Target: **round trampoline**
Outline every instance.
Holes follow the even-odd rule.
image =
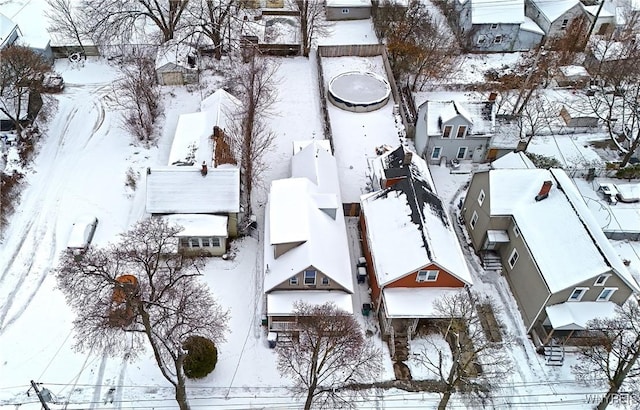
[[[329,84],[328,96],[330,101],[336,106],[347,111],[358,112],[368,112],[376,110],[384,106],[388,102],[391,91],[390,85],[385,79],[378,75],[370,72],[362,72],[359,71],[343,73],[333,78]]]

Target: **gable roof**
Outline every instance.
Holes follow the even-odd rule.
[[[345,221],[339,197],[339,189],[336,159],[323,148],[321,144],[311,143],[295,155],[292,161],[292,178],[272,180],[265,216],[265,239],[264,264],[265,268],[264,291],[268,292],[299,272],[311,266],[328,276],[349,293],[353,293],[353,281]],[[302,243],[275,259],[274,244]],[[334,210],[335,219],[330,215],[322,209]]]
[[[240,101],[222,89],[219,89],[201,102],[201,112],[183,114],[179,117],[169,157],[168,165],[190,165],[199,168],[204,161],[208,166],[213,166],[214,152],[214,142],[213,137],[215,125],[223,130],[227,130],[240,106]]]
[[[528,158],[524,152],[520,151],[521,152],[510,152],[495,160],[491,164],[491,169],[507,169],[530,168],[536,168],[535,164]]]
[[[14,30],[17,30],[18,28],[17,24],[6,16],[0,12],[0,49],[10,44],[6,44],[8,40],[7,40]]]
[[[493,0],[471,0],[471,12],[472,24],[496,24],[500,23],[517,24],[524,22],[524,0],[503,0],[499,1]]]
[[[580,4],[580,0],[555,0],[551,1],[547,0],[530,0],[538,9],[543,14],[544,14],[551,23],[555,22],[559,18],[565,13],[572,8],[578,4]]]
[[[402,177],[406,177],[410,175],[414,178],[424,181],[433,192],[435,192],[435,186],[431,174],[425,161],[416,153],[404,145],[400,145],[397,149],[389,151],[381,155],[370,160],[370,164],[373,180],[373,189],[378,190],[383,189],[382,181]]]
[[[378,283],[382,286],[388,284],[432,263],[437,265],[465,283],[471,284],[472,280],[462,250],[443,202],[432,190],[428,182],[432,177],[414,175],[416,169],[404,166],[405,177],[387,188],[361,197],[362,210],[365,216],[368,242],[371,252]],[[426,165],[420,170],[428,172]]]
[[[207,175],[203,176],[198,168],[192,167],[161,167],[149,169],[147,175],[146,209],[148,213],[167,214],[174,214],[194,213],[198,214],[235,213],[239,212],[240,172],[236,166],[225,165],[220,167],[208,170]]]
[[[489,171],[490,215],[512,215],[529,250],[551,292],[556,293],[612,270],[635,291],[639,290],[637,284],[604,234],[573,183],[562,169],[498,169]],[[553,185],[548,197],[540,201],[535,201],[535,197],[538,193],[544,181],[552,181]]]
[[[188,69],[196,70],[197,66],[190,65],[188,61],[188,57],[197,57],[197,49],[182,42],[172,39],[159,46],[157,51],[155,63],[155,68],[159,69],[169,64],[173,64]]]
[[[426,123],[427,135],[438,135],[442,133],[441,127],[443,122],[446,122],[458,115],[462,117],[469,122],[471,126],[468,132],[475,135],[488,134],[493,132],[495,123],[495,111],[491,102],[463,101],[426,101],[424,104],[426,112]]]

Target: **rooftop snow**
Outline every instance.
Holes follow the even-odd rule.
[[[382,189],[382,181],[392,179],[401,176],[411,176],[427,183],[431,190],[435,192],[435,185],[427,164],[418,154],[401,144],[396,150],[390,150],[383,154],[370,160],[370,166],[373,179],[373,188],[376,190]],[[404,163],[406,155],[411,155],[411,161],[407,170]]]
[[[296,302],[304,302],[310,305],[321,305],[327,303],[334,303],[340,309],[345,311],[350,314],[353,314],[353,308],[352,295],[339,291],[329,291],[304,290],[300,291],[277,291],[267,294],[267,308],[269,316],[285,316],[292,315],[295,309]]]
[[[503,0],[499,2],[495,0],[471,0],[471,8],[472,24],[494,24],[498,23],[517,24],[524,22],[524,0]]]
[[[528,158],[524,152],[510,152],[499,158],[495,160],[491,163],[491,169],[506,169],[529,168],[536,168],[535,164]]]
[[[549,306],[545,308],[550,323],[554,330],[585,330],[588,322],[596,318],[606,319],[614,317],[616,312],[616,304],[612,302],[606,301],[595,302],[589,301],[583,301],[579,302],[567,302],[555,305]]]
[[[520,25],[520,30],[522,30],[543,35],[545,34],[543,29],[539,27],[539,26],[535,21],[530,18],[525,16],[524,18],[524,22]]]
[[[555,0],[551,1],[547,0],[531,0],[534,5],[548,18],[550,22],[554,22],[566,12],[576,5],[580,3],[579,0]]]
[[[4,46],[6,39],[16,28],[17,24],[0,12],[0,46]]]
[[[240,173],[238,167],[228,166],[209,169],[206,176],[202,176],[199,169],[192,167],[164,167],[152,168],[147,176],[146,210],[150,213],[166,214],[179,213],[239,213]]]
[[[160,68],[171,63],[189,69],[195,69],[198,67],[189,64],[188,57],[190,56],[197,57],[197,50],[183,43],[180,43],[174,40],[169,40],[158,48],[155,64],[156,69]]]
[[[512,215],[552,294],[561,291],[600,274],[607,273],[613,267],[633,289],[639,288],[615,252],[587,207],[574,184],[562,170],[526,169],[500,169],[489,171],[491,203],[491,215]],[[542,185],[547,180],[553,181],[553,185],[548,197],[540,201],[534,201]]]
[[[307,192],[311,189],[309,186],[311,182],[306,178],[290,178],[272,181],[269,197],[270,207],[267,218],[269,219],[272,227],[269,232],[268,241],[264,241],[270,245],[303,242],[310,239],[309,216]]]
[[[371,7],[371,0],[326,0],[326,7]]]
[[[311,140],[297,141],[293,141],[293,155],[305,148],[307,145],[315,143],[318,146],[324,148],[327,152],[332,153],[331,145],[329,140],[324,139],[322,140]]]
[[[437,299],[447,295],[452,296],[460,292],[461,288],[441,288],[387,288],[383,289],[384,304],[387,317],[392,318],[435,318],[443,316],[437,313],[434,308],[433,303]]]
[[[293,176],[306,178],[318,187],[317,192],[336,195],[340,204],[340,190],[338,172],[336,165],[336,161],[331,152],[326,149],[326,144],[319,141],[311,141],[309,145],[305,146],[302,150],[296,152],[291,161],[291,175]]]
[[[485,135],[493,132],[494,126],[493,112],[485,113],[487,102],[437,101],[426,101],[426,109],[427,135],[440,135],[442,132],[441,127],[441,123],[446,122],[458,115],[463,117],[472,124],[468,132],[477,135]]]
[[[184,229],[176,236],[181,237],[205,237],[209,236],[216,237],[228,237],[228,231],[227,227],[228,223],[228,217],[219,215],[187,214],[173,214],[163,216],[170,224],[180,226]]]

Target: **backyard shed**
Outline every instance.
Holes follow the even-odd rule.
[[[371,0],[327,0],[325,4],[325,11],[327,20],[348,20],[369,19],[371,16]]]
[[[198,67],[199,55],[196,49],[185,44],[179,43],[174,40],[170,40],[159,47],[157,52],[155,66],[157,78],[160,85],[181,85],[197,83],[199,80],[199,69]]]

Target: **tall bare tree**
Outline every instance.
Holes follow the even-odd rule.
[[[501,381],[510,370],[511,364],[506,352],[505,345],[509,342],[508,335],[501,335],[500,340],[493,340],[486,335],[481,322],[481,318],[476,309],[476,296],[469,292],[461,291],[455,294],[442,296],[434,302],[434,310],[441,319],[434,321],[435,325],[439,332],[449,344],[451,352],[450,357],[436,344],[429,338],[436,348],[437,354],[433,354],[433,349],[427,349],[420,352],[418,359],[426,368],[440,379],[446,386],[438,406],[439,410],[446,409],[451,396],[455,391],[474,392],[480,394],[487,394],[490,390],[492,383]],[[493,302],[489,300],[487,304],[496,316],[499,311]]]
[[[243,190],[242,204],[247,218],[252,214],[251,194],[254,186],[260,182],[261,175],[268,166],[266,162],[265,153],[272,149],[275,136],[267,127],[264,119],[271,114],[271,108],[277,98],[277,91],[275,87],[277,80],[276,76],[278,65],[274,60],[265,58],[256,52],[247,63],[241,65],[238,70],[237,84],[239,96],[242,104],[230,131],[231,144],[234,149],[236,158],[240,160],[241,170],[241,179]]]
[[[187,352],[182,345],[193,335],[205,337],[217,343],[223,341],[227,330],[228,314],[213,298],[208,288],[198,279],[203,263],[203,258],[185,256],[177,252],[177,234],[183,228],[170,225],[162,218],[148,218],[138,223],[130,230],[121,235],[118,242],[101,249],[89,249],[84,255],[78,256],[68,251],[63,254],[56,275],[59,286],[76,315],[74,326],[76,333],[76,347],[83,351],[98,350],[114,356],[134,357],[150,346],[159,369],[166,380],[174,386],[176,400],[181,410],[189,409],[186,392],[183,365]]]
[[[214,56],[217,60],[221,59],[222,53],[225,43],[231,41],[231,32],[233,20],[238,19],[241,2],[234,0],[190,0],[190,4],[188,10],[188,14],[185,18],[190,27],[191,31],[201,33],[212,42],[214,49]]]
[[[625,382],[637,382],[640,375],[640,368],[638,360],[640,356],[640,308],[637,301],[632,296],[625,305],[617,308],[616,316],[612,318],[599,318],[588,322],[588,329],[594,332],[595,336],[599,336],[599,342],[589,346],[580,347],[579,354],[579,359],[576,364],[572,366],[572,370],[578,379],[587,382],[604,383],[608,388],[607,394],[597,406],[597,410],[604,410],[608,405],[611,397],[619,392]]]
[[[0,110],[10,118],[19,132],[23,129],[21,121],[28,108],[28,98],[38,97],[43,88],[42,83],[45,74],[51,71],[51,63],[47,61],[39,54],[27,47],[16,45],[12,45],[0,50]]]
[[[66,39],[71,39],[75,40],[83,53],[85,53],[85,49],[83,43],[83,38],[85,38],[85,34],[83,25],[83,21],[79,17],[79,10],[72,4],[71,0],[47,0],[48,9],[45,14],[49,21],[49,31],[57,34]]]
[[[358,322],[352,315],[338,308],[334,304],[314,305],[298,302],[295,306],[295,315],[297,326],[297,334],[290,343],[277,345],[278,361],[278,368],[281,374],[292,379],[296,389],[305,399],[304,409],[308,410],[314,406],[329,408],[345,407],[345,399],[340,395],[345,393],[344,387],[354,384],[371,381],[376,378],[380,369],[380,351],[365,338]]]
[[[121,70],[124,76],[113,84],[115,101],[125,110],[122,127],[136,137],[138,141],[145,143],[150,142],[153,135],[155,121],[160,113],[160,92],[157,82],[154,62],[151,57],[140,51],[135,51],[122,62]]]
[[[95,42],[99,44],[109,44],[111,40],[118,39],[124,41],[130,40],[134,34],[149,34],[144,32],[146,25],[150,23],[160,31],[160,44],[173,39],[175,34],[182,26],[182,17],[190,0],[82,0],[83,20],[87,25],[87,32],[92,34]]]
[[[294,9],[299,11],[299,17],[303,56],[308,57],[314,40],[319,36],[328,34],[331,24],[325,17],[324,2],[315,0],[289,0]]]

